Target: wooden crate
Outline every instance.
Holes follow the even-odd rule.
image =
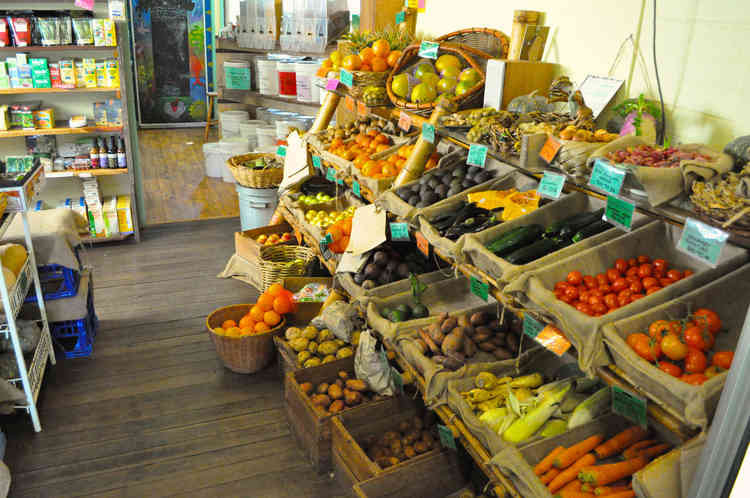
[[[317,472],[321,473],[330,471],[332,467],[331,422],[332,415],[313,405],[309,397],[301,391],[300,384],[306,382],[310,382],[314,385],[336,379],[339,370],[346,370],[354,379],[354,358],[350,357],[345,359],[319,366],[287,373],[285,379],[285,409],[290,426],[291,432]],[[351,408],[346,409],[343,413],[373,409],[389,399],[379,401],[367,402]]]
[[[280,224],[261,227],[240,232],[235,232],[235,252],[249,261],[258,261],[260,258],[261,248],[264,246],[256,242],[257,237],[261,235],[281,234],[286,232],[293,233],[293,228],[287,223]],[[282,244],[293,245],[297,244],[296,238],[292,237],[293,238],[289,241]]]
[[[304,369],[297,363],[297,354],[282,337],[274,337],[274,341],[276,345],[279,356],[279,369],[283,380],[288,372],[296,372]],[[346,369],[348,364],[347,361],[350,358],[345,358],[329,363],[332,365],[339,365],[339,369]]]
[[[323,305],[323,302],[303,302],[298,304],[298,309],[293,315],[292,319],[289,323],[290,326],[294,326],[303,327],[308,325],[312,319],[316,317],[320,312]],[[298,292],[306,285],[310,283],[322,283],[332,290],[333,286],[333,279],[329,277],[285,277],[281,283],[284,288],[294,293]]]

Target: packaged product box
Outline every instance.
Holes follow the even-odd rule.
[[[53,128],[55,124],[55,116],[53,108],[48,108],[44,109],[33,111],[34,120],[34,124],[36,128],[47,129]]]
[[[12,45],[11,44],[10,31],[6,19],[0,17],[0,47],[4,47]]]
[[[11,128],[31,129],[35,129],[33,112],[37,106],[33,106],[17,104],[13,104],[11,107]]]
[[[11,124],[10,121],[10,111],[8,105],[0,105],[0,130],[4,131],[10,129]]]
[[[33,156],[29,155],[23,156],[6,156],[6,173],[13,174],[19,174],[24,173],[32,169],[34,162]]]
[[[21,53],[16,53],[16,59],[20,88],[33,88],[33,82],[31,65],[27,56],[27,54]]]
[[[86,88],[86,71],[82,59],[77,59],[74,61],[75,81],[75,88]]]
[[[120,88],[119,73],[119,63],[117,59],[106,59],[107,86],[111,88]]]
[[[77,86],[76,81],[76,65],[72,59],[63,59],[59,61],[60,74],[60,78],[63,88],[74,88]]]
[[[11,88],[10,77],[7,67],[7,63],[4,61],[0,61],[0,89],[7,89]]]
[[[15,57],[8,57],[6,60],[6,64],[10,81],[11,88],[20,88],[20,82],[17,64]]]
[[[108,126],[107,117],[107,102],[93,102],[93,109],[94,121],[97,126]]]
[[[116,46],[116,39],[115,24],[111,19],[105,18],[95,18],[93,21],[93,26],[94,46]]]
[[[32,76],[33,88],[51,88],[51,77],[50,72],[46,58],[31,58],[30,61]]]
[[[87,209],[84,197],[81,197],[76,200],[71,200],[71,203],[70,207],[74,213],[76,223],[80,231],[81,230],[87,230],[88,224],[88,218]]]
[[[119,226],[117,208],[117,196],[106,197],[104,201],[102,210],[108,236],[119,235]]]
[[[96,61],[96,79],[97,87],[103,88],[109,86],[107,83],[107,76],[106,61]]]
[[[85,74],[85,88],[97,88],[96,63],[95,59],[91,58],[84,58],[82,62]]]
[[[119,233],[133,233],[133,226],[131,210],[131,201],[130,196],[124,195],[117,198],[117,214]]]
[[[60,71],[60,63],[50,63],[48,64],[50,75],[50,83],[53,88],[63,88]]]
[[[123,126],[122,111],[122,102],[117,99],[108,100],[106,104],[107,126]]]

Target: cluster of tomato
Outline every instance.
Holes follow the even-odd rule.
[[[682,271],[669,268],[669,263],[663,259],[652,259],[648,256],[642,255],[628,260],[620,258],[616,260],[614,266],[606,271],[595,276],[584,275],[579,271],[572,271],[568,273],[566,280],[557,282],[554,287],[554,296],[590,316],[600,316],[660,290],[667,286],[693,274],[691,270]]]
[[[689,384],[700,385],[710,378],[730,368],[735,353],[727,350],[713,352],[710,366],[708,357],[715,343],[715,339],[722,326],[720,318],[716,312],[707,308],[699,308],[682,320],[657,320],[649,325],[648,333],[633,333],[627,337],[626,342],[636,353],[647,361],[655,363],[659,369]]]

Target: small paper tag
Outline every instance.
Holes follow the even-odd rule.
[[[314,167],[321,170],[323,169],[322,162],[321,158],[318,156],[312,156],[312,159]]]
[[[467,164],[475,166],[484,168],[487,156],[488,149],[486,146],[474,144],[471,143],[467,159]]]
[[[626,231],[630,231],[632,228],[632,220],[635,208],[634,204],[628,201],[615,196],[607,196],[607,202],[603,219],[608,222]]]
[[[369,109],[364,102],[358,101],[357,104],[357,111],[358,115],[363,116],[367,116],[369,113]]]
[[[425,122],[422,126],[422,138],[427,141],[433,144],[435,143],[435,128],[432,124]]]
[[[406,4],[408,8],[412,8],[416,9],[418,5],[418,0],[407,0],[407,4]]]
[[[594,165],[592,173],[588,184],[612,195],[619,195],[626,174],[625,170],[612,166],[599,159],[595,159]]]
[[[419,250],[427,257],[429,257],[430,247],[429,243],[425,237],[419,232],[415,232],[415,236],[416,244]]]
[[[95,10],[94,9],[94,4],[95,0],[75,0],[74,4],[77,8],[78,7],[91,11]]]
[[[394,386],[399,394],[403,394],[403,378],[401,374],[398,370],[391,366],[391,374],[394,384]]]
[[[552,136],[549,136],[547,140],[540,151],[539,155],[549,164],[552,162],[559,151],[562,145],[562,143],[557,140]]]
[[[355,14],[351,14],[351,22],[352,30],[355,31],[359,31],[360,25],[360,15]]]
[[[352,229],[349,244],[345,251],[359,254],[371,250],[378,246],[387,240],[386,233],[386,226],[387,216],[385,211],[380,209],[375,204],[369,204],[356,209],[352,221]]]
[[[646,399],[636,395],[628,390],[623,389],[617,386],[612,386],[612,411],[617,414],[622,416],[628,419],[632,422],[645,428],[648,424],[647,417],[647,403]]]
[[[93,175],[89,172],[79,172],[78,175],[79,177],[84,178],[91,178],[92,176]]]
[[[418,54],[421,57],[426,58],[437,59],[438,53],[439,43],[427,41],[423,41],[420,46]]]
[[[277,149],[277,155],[281,157],[285,157],[286,156],[287,148],[284,146],[279,146]]]
[[[716,266],[722,250],[729,236],[728,233],[691,218],[687,218],[679,242],[678,240],[677,249],[685,253],[703,261],[713,266]]]
[[[544,172],[543,178],[541,179],[537,189],[540,196],[552,199],[559,199],[565,183],[565,176],[549,172]]]
[[[328,181],[335,182],[336,180],[336,171],[334,168],[330,167],[327,170],[326,174],[326,178]]]
[[[457,450],[455,439],[451,430],[447,427],[443,425],[439,424],[437,426],[440,440],[442,447],[450,449]]]
[[[408,224],[403,222],[391,222],[390,225],[391,240],[396,241],[409,241],[410,239],[409,233]]]
[[[401,11],[399,12],[397,12],[395,16],[395,21],[397,25],[403,22],[405,22],[405,12]]]
[[[352,191],[354,195],[360,198],[361,198],[361,190],[359,182],[357,180],[353,180],[352,183]]]
[[[471,293],[483,300],[486,301],[488,300],[489,292],[489,284],[485,282],[474,276],[470,276],[470,287]]]
[[[334,78],[329,78],[327,81],[325,89],[331,91],[337,90],[336,89],[339,83],[339,80]]]
[[[341,83],[350,88],[353,86],[353,73],[345,69],[341,69],[340,72],[340,78],[339,78]]]
[[[524,313],[522,328],[524,334],[534,339],[538,336],[541,331],[545,328],[545,325],[537,320],[527,313]]]
[[[404,111],[400,111],[398,124],[399,128],[403,130],[408,132],[410,129],[412,124],[412,120],[410,116]]]
[[[571,344],[557,328],[551,325],[546,325],[542,331],[538,333],[535,339],[538,343],[558,356],[562,356],[571,346]]]

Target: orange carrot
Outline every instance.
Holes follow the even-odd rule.
[[[552,466],[555,458],[566,449],[562,446],[559,446],[553,450],[538,463],[534,468],[534,473],[539,476],[545,474]]]
[[[622,452],[623,457],[627,459],[632,458],[638,455],[641,449],[643,449],[653,445],[657,443],[657,440],[653,439],[647,439],[635,443],[630,446]]]
[[[604,486],[623,478],[631,475],[645,466],[648,462],[648,458],[642,455],[620,462],[595,466],[590,466],[582,469],[578,475],[580,480],[594,484],[598,486]]]
[[[598,434],[590,437],[566,449],[555,458],[553,463],[554,467],[561,469],[565,469],[582,457],[598,446],[604,439],[603,435]]]
[[[635,493],[631,488],[630,490],[622,491],[617,493],[606,495],[605,494],[606,498],[631,498],[635,497]]]
[[[596,496],[607,496],[618,493],[632,490],[631,486],[603,486],[599,487],[595,487],[593,491]]]
[[[580,480],[574,479],[566,484],[560,491],[563,492],[580,492],[578,491],[586,492],[586,491],[582,489],[583,483],[582,484]]]
[[[649,460],[654,458],[662,454],[667,452],[671,447],[669,444],[663,443],[653,446],[649,447],[640,451],[638,456],[644,456]]]
[[[647,436],[647,431],[639,426],[633,426],[624,430],[602,444],[595,448],[595,452],[600,459],[603,459],[614,455],[631,445],[646,438]]]
[[[559,493],[554,495],[555,497],[562,498],[595,498],[595,494],[579,491],[572,491],[566,492],[562,491]]]
[[[560,470],[552,468],[540,477],[541,482],[546,485],[554,479],[560,472]]]
[[[581,491],[586,492],[594,493],[595,491],[594,487],[591,484],[587,483],[583,483],[581,487]]]
[[[551,493],[554,493],[569,482],[575,479],[579,472],[584,468],[592,466],[596,461],[596,457],[591,453],[587,453],[553,479],[548,486]]]

